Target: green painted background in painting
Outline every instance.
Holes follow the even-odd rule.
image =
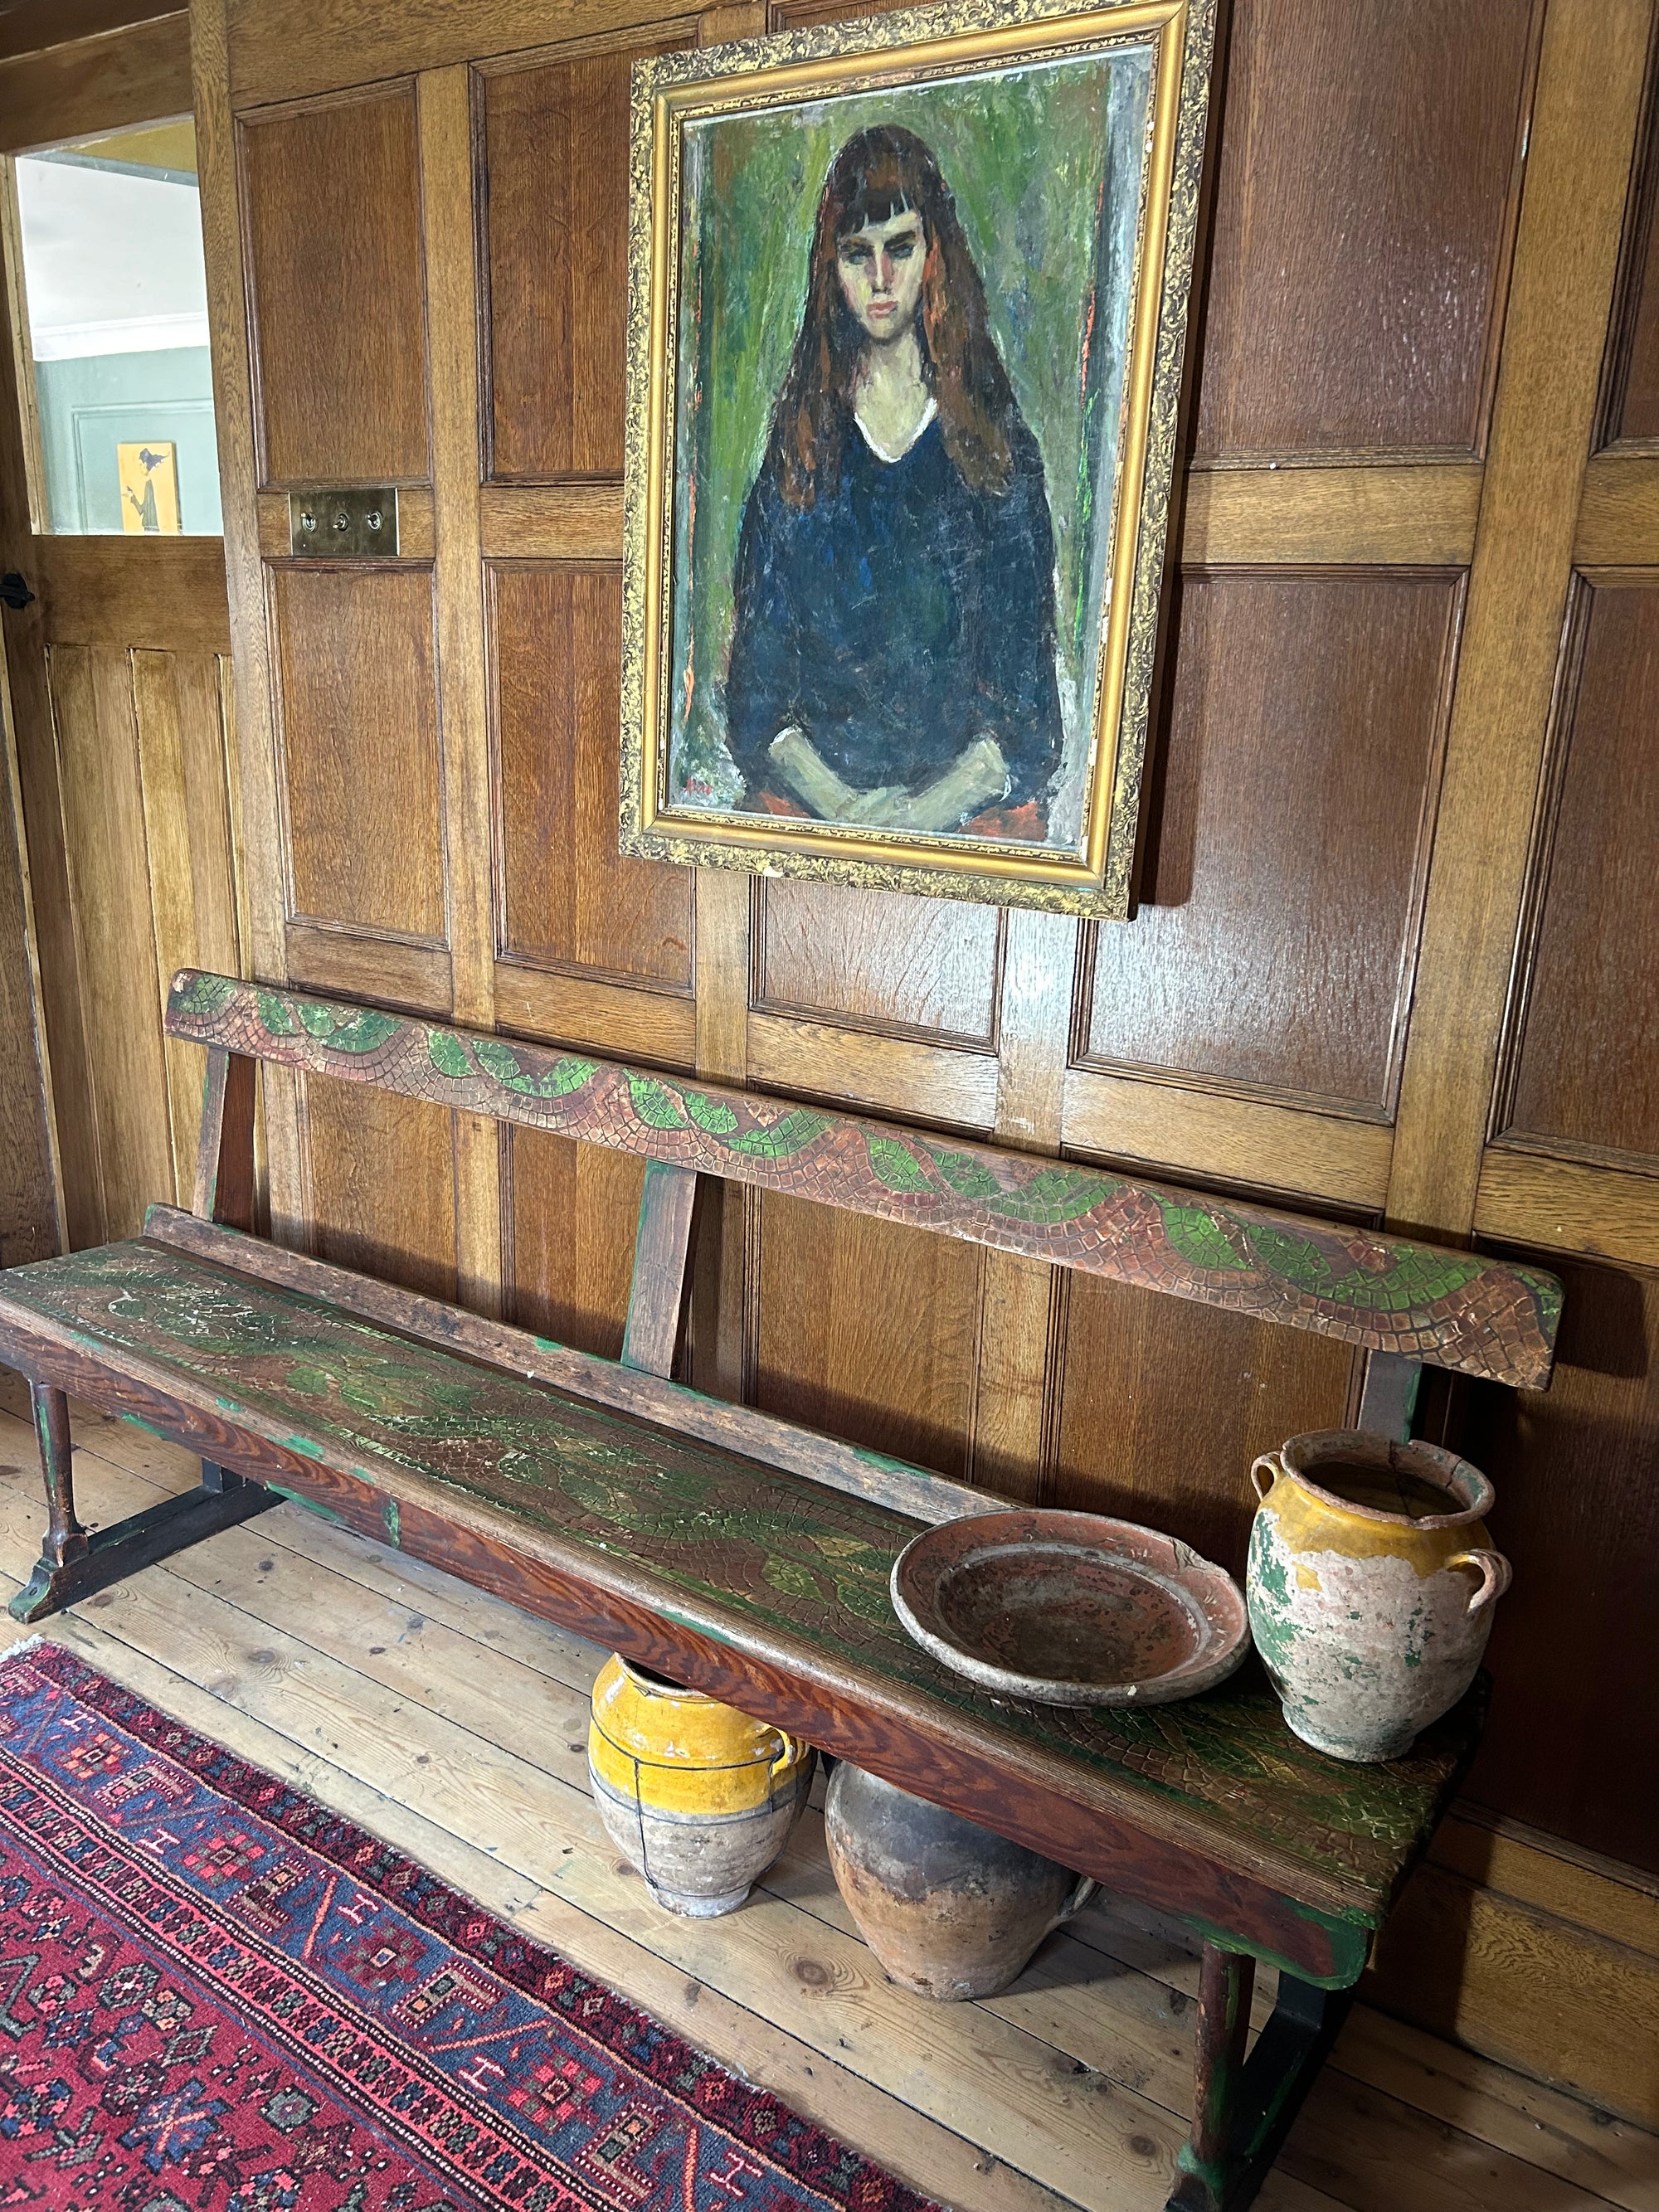
[[[688,772],[713,785],[712,804],[730,804],[742,787],[724,751],[722,686],[732,625],[733,562],[744,501],[758,465],[803,307],[812,220],[836,150],[858,130],[888,120],[912,128],[934,149],[984,282],[994,331],[1024,413],[1042,448],[1055,538],[1062,697],[1073,785],[1092,705],[1094,643],[1115,464],[1151,65],[1145,46],[687,126],[684,141],[676,479],[693,490],[677,505],[673,658],[674,747],[670,787],[678,797]]]

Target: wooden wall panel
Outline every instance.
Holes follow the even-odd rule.
[[[1516,194],[1537,8],[1522,0],[1473,8],[1464,0],[1357,0],[1310,7],[1305,0],[1237,0],[1232,12],[1196,426],[1198,457],[1388,451],[1470,452],[1482,445]]]
[[[1247,1479],[1254,1455],[1304,1430],[1342,1425],[1349,1395],[1352,1356],[1345,1346],[1216,1311],[1204,1311],[1133,1287],[1078,1277],[1068,1286],[1054,1463],[1042,1482],[1042,1504],[1103,1512],[1166,1528],[1242,1577],[1255,1500]]]
[[[115,648],[54,647],[51,677],[79,982],[94,1097],[101,1237],[108,1240],[137,1234],[148,1203],[176,1196],[160,1019],[160,987],[150,918],[150,882],[131,656]]]
[[[1170,727],[1139,912],[1130,926],[1097,930],[1087,1048],[1091,1060],[1184,1070],[1209,1078],[1385,1110],[1392,1096],[1395,1041],[1424,860],[1424,824],[1437,764],[1447,661],[1458,605],[1457,579],[1444,574],[1281,575],[1243,572],[1187,577],[1180,593]]]
[[[893,1224],[845,1214],[796,1200],[767,1196],[759,1207],[755,1402],[768,1411],[952,1476],[966,1473],[971,1427],[982,1253],[978,1249]]]
[[[1559,1362],[1549,1393],[1474,1392],[1462,1449],[1492,1476],[1498,1494],[1490,1534],[1515,1566],[1514,1587],[1498,1608],[1487,1660],[1498,1686],[1491,1723],[1468,1790],[1475,1798],[1592,1848],[1659,1872],[1659,1702],[1650,1695],[1654,1562],[1659,1549],[1659,1279],[1547,1255],[1567,1286]]]
[[[431,574],[422,568],[331,568],[306,564],[276,568],[270,575],[270,600],[276,653],[291,917],[348,924],[432,942],[442,941],[446,927]]]
[[[1659,441],[1659,100],[1650,91],[1645,160],[1630,230],[1623,310],[1616,338],[1609,420],[1606,426],[1609,441],[1637,444]]]
[[[694,42],[694,26],[685,34],[605,46],[551,62],[485,72],[479,78],[488,279],[489,475],[507,482],[620,477],[623,466],[623,391],[625,337],[629,73],[632,60]]]
[[[1514,1097],[1506,1123],[1516,1133],[1650,1156],[1659,1155],[1659,910],[1653,894],[1659,859],[1659,776],[1655,774],[1654,713],[1659,693],[1659,581],[1598,585],[1583,610],[1583,652],[1567,741]]]
[[[824,889],[809,883],[781,880],[763,884],[755,1005],[769,1010],[841,1018],[854,1024],[988,1043],[994,1036],[1001,933],[998,909],[891,893]]]
[[[616,567],[579,568],[560,564],[498,564],[490,568],[491,659],[495,688],[495,811],[500,852],[499,932],[503,954],[536,964],[585,969],[685,990],[691,981],[692,877],[687,870],[620,857],[617,849],[621,584]]]
[[[259,477],[264,483],[421,481],[429,473],[419,168],[413,88],[407,84],[243,122],[240,140],[246,261],[250,283]]]
[[[301,1108],[307,1166],[307,1215],[313,1251],[322,1259],[370,1273],[430,1297],[454,1301],[458,1286],[454,1116],[439,1107],[319,1078],[304,1081]]]
[[[0,1267],[20,1265],[51,1255],[60,1249],[59,1194],[57,1187],[47,1104],[43,1021],[34,968],[36,955],[29,914],[21,810],[15,803],[16,771],[14,759],[0,763]],[[9,729],[3,739],[10,751]]]
[[[629,1300],[635,1235],[644,1180],[644,1164],[627,1156],[537,1132],[518,1129],[507,1133],[508,1321],[567,1345],[611,1358],[620,1356]]]

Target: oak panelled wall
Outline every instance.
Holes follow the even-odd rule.
[[[1630,193],[1650,0],[1235,0],[1218,100],[1213,217],[1200,293],[1183,519],[1138,918],[1123,927],[622,861],[615,851],[627,67],[636,54],[766,27],[759,4],[654,18],[638,1],[499,0],[425,15],[198,0],[196,23],[223,421],[248,426],[228,465],[232,590],[250,624],[240,667],[256,959],[264,969],[538,1036],[1283,1197],[1353,1220],[1379,1218],[1433,1085],[1409,1080],[1426,962],[1499,978],[1451,1044],[1497,1066],[1457,1166],[1475,1201],[1413,1226],[1624,1263],[1575,1267],[1565,1368],[1550,1397],[1454,1409],[1499,1482],[1495,1530],[1519,1571],[1493,1646],[1501,1695],[1475,1795],[1589,1848],[1652,1859],[1639,1802],[1659,1764],[1636,1698],[1562,1651],[1609,1652],[1620,1577],[1597,1549],[1614,1528],[1646,1574],[1659,1559],[1650,1509],[1659,1255],[1659,939],[1650,862],[1659,807],[1642,760],[1659,649],[1659,497],[1634,438],[1656,427],[1644,167]],[[1342,1349],[1109,1285],[1072,1284],[939,1240],[769,1197],[709,1216],[696,1371],[766,1407],[969,1479],[1157,1521],[1240,1567],[1254,1452],[1351,1411],[1352,1364]],[[319,1085],[272,1102],[272,1212],[319,1249],[607,1352],[619,1346],[639,1171],[522,1132],[497,1147],[424,1108],[336,1098]],[[1541,422],[1583,444],[1561,532],[1599,531],[1595,559],[1477,622],[1477,592],[1534,524],[1493,486]],[[404,487],[405,557],[389,566],[290,560],[277,495],[289,485],[349,477]],[[1598,387],[1553,389],[1546,346],[1509,313],[1570,263],[1626,442],[1589,462]],[[1565,658],[1552,719],[1486,740],[1458,723],[1461,686],[1498,683],[1520,635]],[[1492,873],[1516,895],[1450,890],[1483,835],[1481,741],[1535,804]],[[1541,1767],[1536,1747],[1576,1730],[1587,1749]],[[456,825],[488,823],[488,868]]]

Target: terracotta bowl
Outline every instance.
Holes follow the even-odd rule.
[[[1212,1686],[1237,1669],[1250,1646],[1243,1595],[1226,1572],[1180,1542],[1147,1527],[1086,1513],[1033,1510],[979,1514],[931,1528],[912,1542],[894,1564],[890,1590],[898,1618],[912,1637],[947,1666],[989,1690],[1042,1703],[1078,1706],[1162,1704],[1192,1696]]]

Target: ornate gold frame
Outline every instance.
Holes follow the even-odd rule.
[[[945,0],[941,5],[641,61],[632,70],[620,849],[644,857],[1121,919],[1128,913],[1160,607],[1217,0],[1118,0],[1081,12],[1068,0]],[[814,821],[671,808],[660,793],[669,734],[668,665],[674,554],[674,442],[682,135],[684,123],[842,92],[913,83],[1007,62],[1099,51],[1131,40],[1152,44],[1155,55],[1146,164],[1137,238],[1112,557],[1105,595],[1081,854],[983,839],[844,828]]]

